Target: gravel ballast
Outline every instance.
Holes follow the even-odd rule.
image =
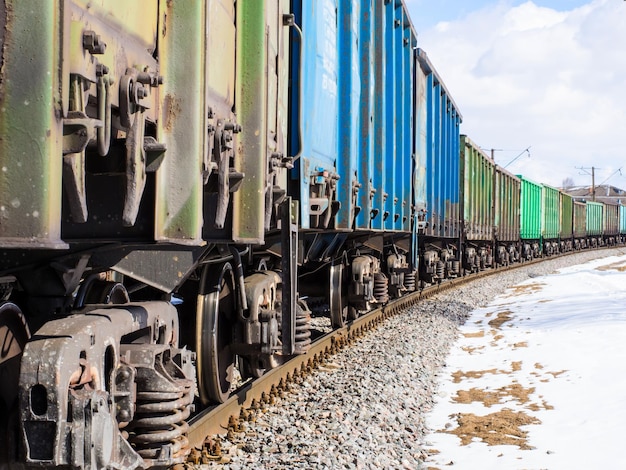
[[[311,374],[275,404],[258,413],[254,422],[243,424],[243,431],[221,439],[222,459],[196,468],[248,469],[339,468],[355,469],[378,468],[421,469],[426,455],[424,437],[427,430],[426,415],[434,404],[438,375],[452,346],[460,333],[458,328],[475,308],[484,306],[508,288],[529,278],[548,274],[558,269],[602,257],[626,253],[625,248],[581,253],[550,260],[473,282],[423,301],[384,322],[381,326],[331,358],[331,362]]]

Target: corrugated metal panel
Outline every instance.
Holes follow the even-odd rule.
[[[292,173],[292,177],[299,190],[300,202],[300,221],[302,229],[311,227],[311,220],[315,221],[315,215],[325,211],[327,202],[321,197],[317,200],[311,202],[311,184],[322,184],[326,173],[334,173],[337,154],[338,86],[337,21],[337,0],[294,0],[291,6],[305,38],[301,53],[296,52],[292,62],[292,89],[296,90],[302,87],[302,102],[292,99],[290,143],[293,155],[299,149],[300,156]],[[299,128],[299,115],[303,115],[301,142],[299,142],[298,133],[292,130]]]
[[[374,62],[373,58],[375,45],[374,40],[374,0],[361,0],[358,48],[359,58],[360,91],[358,134],[358,180],[359,188],[357,198],[357,205],[361,208],[354,227],[365,229],[369,228],[372,216],[373,204],[372,206],[374,163],[373,136],[374,88],[375,81],[374,72]]]
[[[619,208],[619,212],[620,230],[620,234],[626,234],[626,206],[620,204]]]
[[[533,182],[522,176],[518,175],[521,180],[520,222],[520,235],[521,239],[540,239],[541,235],[541,223],[542,219],[541,210],[542,206],[541,193],[541,185]]]
[[[583,202],[573,201],[573,234],[575,238],[583,238],[586,236],[587,224],[587,213],[586,204]]]
[[[427,236],[443,238],[458,238],[460,234],[460,143],[459,128],[462,118],[442,81],[423,50],[418,49],[417,54],[421,72],[418,72],[418,87],[423,87],[426,105],[425,174],[426,178],[427,226],[424,232]]]
[[[603,225],[603,235],[619,235],[619,206],[615,204],[610,204],[606,203],[604,204]]]
[[[159,40],[159,55],[161,71],[165,78],[161,91],[164,97],[163,115],[159,122],[159,138],[167,146],[167,155],[156,174],[155,239],[180,243],[201,244],[203,181],[200,171],[205,153],[206,118],[205,91],[205,20],[207,13],[204,4],[184,3],[169,3],[165,10],[165,2],[161,1],[163,12],[162,16],[164,36]],[[225,56],[234,56],[234,9],[231,1],[231,20],[223,25]],[[213,97],[223,104],[220,111],[226,112],[219,117],[230,117],[231,111],[223,101],[230,102],[231,109],[234,96],[215,93]],[[234,62],[229,73],[224,66],[224,74],[229,77],[231,92],[234,87]],[[218,23],[225,23],[221,14]],[[220,13],[226,14],[228,10],[219,9]]]
[[[336,228],[353,228],[355,204],[354,197],[357,180],[358,144],[360,111],[359,106],[361,91],[361,71],[359,67],[359,47],[360,21],[362,17],[360,0],[346,0],[339,2],[338,7],[338,99],[338,112],[341,117],[338,121],[339,133],[337,159],[337,168],[340,178],[337,185],[337,198],[341,205],[337,218]]]
[[[588,236],[593,236],[602,235],[603,227],[603,220],[604,204],[598,202],[586,201],[586,230]]]
[[[61,54],[64,48],[59,38],[62,25],[59,2],[52,1],[38,3],[14,1],[7,5],[4,1],[0,6],[8,24],[3,24],[2,65],[0,72],[0,171],[0,244],[5,247],[65,248],[60,239],[61,224],[62,159],[63,126],[59,108],[52,105],[61,102],[62,77],[60,73],[62,62]],[[37,14],[32,13],[33,7],[38,10]]]
[[[462,199],[463,209],[463,218],[465,237],[469,240],[491,240],[494,234],[494,212],[495,204],[494,171],[495,163],[481,151],[468,137],[463,135],[461,139],[461,148],[462,156],[461,161],[463,185],[463,195]]]
[[[560,203],[559,190],[555,188],[546,185],[542,185],[542,237],[545,239],[558,239],[560,232],[560,224],[561,220],[560,211]]]
[[[495,172],[495,197],[494,228],[498,241],[517,241],[520,237],[520,212],[519,214],[521,182],[519,178],[500,167],[496,167]]]
[[[560,192],[560,203],[561,225],[561,231],[560,235],[561,239],[570,239],[573,235],[573,200],[572,196],[562,192]]]

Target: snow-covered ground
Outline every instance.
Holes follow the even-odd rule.
[[[496,299],[488,307],[475,310],[461,330],[461,338],[453,348],[442,373],[437,404],[428,419],[428,426],[434,431],[425,438],[430,456],[424,467],[431,469],[456,468],[466,470],[551,469],[626,469],[626,439],[623,434],[626,423],[626,256],[614,256],[563,269],[552,275],[531,278]]]

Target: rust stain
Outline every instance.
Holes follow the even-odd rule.
[[[167,94],[164,99],[163,106],[164,106],[163,117],[165,121],[163,126],[166,131],[171,131],[175,123],[176,119],[181,111],[180,102],[175,97],[170,94]]]

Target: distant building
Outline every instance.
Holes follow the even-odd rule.
[[[626,190],[621,189],[610,185],[601,185],[595,187],[596,195],[595,200],[598,202],[626,205]],[[593,201],[592,192],[592,186],[572,186],[561,190],[572,196],[577,200],[584,201]]]

